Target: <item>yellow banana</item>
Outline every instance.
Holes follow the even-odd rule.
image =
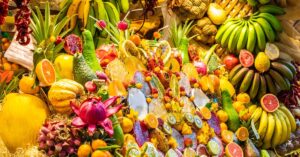
[[[254,113],[257,108],[257,105],[251,105],[249,108],[249,113],[252,114]]]
[[[291,126],[291,130],[292,132],[296,131],[296,127],[297,128],[295,119],[291,112],[290,113],[289,109],[282,105],[279,107],[279,110],[283,111],[288,118],[290,122]]]
[[[89,1],[87,0],[81,0],[80,4],[78,8],[78,14],[77,12],[78,16],[78,19],[81,23],[83,25],[84,11],[84,9],[86,1]]]
[[[268,123],[267,130],[265,136],[263,140],[263,144],[262,148],[267,149],[269,149],[271,146],[271,140],[274,132],[275,126],[275,118],[272,113],[268,113]]]
[[[284,119],[282,115],[276,111],[275,110],[275,114],[277,114],[281,122],[282,128],[281,135],[281,139],[279,144],[280,144],[284,143],[286,139],[288,134],[287,133],[287,124],[286,124]]]
[[[287,126],[287,136],[285,140],[286,141],[290,138],[291,132],[291,125],[289,120],[287,116],[283,111],[279,110],[276,111],[281,115],[282,115],[283,119],[284,117],[285,123]]]
[[[77,13],[78,9],[81,2],[81,0],[73,0],[72,4],[71,4],[67,13],[68,18],[69,17],[73,16],[70,21],[68,25],[67,24],[67,29],[74,29],[76,25],[77,19],[77,17],[72,15],[78,14]]]
[[[258,132],[260,136],[261,139],[263,139],[266,133],[268,124],[268,115],[266,111],[263,111],[260,118],[260,122]]]
[[[262,112],[263,111],[261,107],[257,107],[254,113],[252,114],[251,119],[252,119],[254,123],[258,121],[261,116]]]
[[[83,23],[83,27],[86,28],[88,19],[89,19],[90,4],[90,0],[86,0],[85,7],[84,8]]]
[[[278,116],[276,115],[278,114],[274,114],[275,120],[275,127],[274,136],[273,134],[271,145],[272,143],[272,148],[274,148],[280,143],[282,130],[282,125],[280,120]]]

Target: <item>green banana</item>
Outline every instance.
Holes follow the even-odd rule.
[[[235,28],[230,36],[228,44],[228,49],[233,52],[236,48],[236,46],[238,42],[240,34],[240,33],[242,30],[245,23],[242,24],[242,25]]]
[[[293,80],[293,74],[291,70],[285,65],[278,62],[272,62],[271,64],[271,68],[275,70],[284,76],[289,80]]]
[[[268,21],[267,21],[263,18],[258,18],[254,20],[259,23],[265,34],[267,38],[270,42],[274,42],[275,40],[276,35],[272,27]]]
[[[297,72],[297,70],[295,66],[289,61],[288,61],[281,59],[277,61],[282,64],[283,64],[289,68],[293,74],[293,76],[295,76]]]
[[[227,29],[222,37],[221,44],[223,47],[227,47],[228,46],[227,43],[228,45],[229,38],[231,34],[235,27],[237,27],[241,25],[242,23],[242,21],[239,21],[237,24],[233,24]]]
[[[120,7],[121,12],[126,13],[127,13],[128,9],[129,11],[129,5],[130,7],[129,2],[129,0],[118,0],[118,4]]]
[[[231,20],[228,20],[219,28],[215,37],[217,43],[221,43],[222,35],[223,37],[225,30],[226,32],[228,28],[233,24],[237,23],[239,21],[237,20],[229,19]]]
[[[259,87],[260,83],[260,74],[256,72],[254,76],[253,82],[249,92],[250,98],[253,99],[256,97]]]
[[[269,74],[266,74],[264,75],[267,83],[268,91],[271,93],[276,95],[277,93],[277,91],[276,86],[271,77]]]
[[[245,48],[247,43],[248,37],[248,21],[244,26],[239,37],[238,44],[237,42],[237,47],[236,47],[238,51],[239,51],[244,48]]]
[[[276,5],[272,5],[270,4],[268,5],[261,5],[263,6],[259,7],[259,10],[258,8],[259,12],[264,13],[269,13],[275,15],[284,15],[286,13],[284,9]]]
[[[282,90],[289,90],[289,86],[282,75],[281,75],[276,71],[272,69],[270,69],[269,72],[270,76],[274,79],[276,83],[280,88]]]
[[[266,40],[264,32],[260,25],[261,24],[257,24],[259,23],[253,21],[252,23],[255,29],[257,37],[258,48],[263,51],[265,48],[266,44]]]
[[[249,70],[245,76],[240,86],[239,92],[240,91],[242,93],[246,92],[249,88],[251,84],[252,80],[254,76],[254,70]]]
[[[281,24],[279,20],[273,15],[269,13],[261,13],[257,16],[260,17],[261,17],[267,20],[275,31],[280,32],[282,32],[283,29]]]
[[[120,14],[115,6],[110,2],[104,2],[104,6],[107,12],[108,18],[109,16],[109,21],[113,24],[117,24],[120,20]]]
[[[254,26],[249,22],[248,37],[246,48],[248,50],[251,52],[253,52],[256,44],[257,38],[256,32]]]
[[[238,84],[242,79],[243,77],[244,79],[244,77],[249,70],[249,69],[244,67],[232,78],[231,82],[233,86],[234,84],[234,86]]]
[[[265,77],[262,75],[260,75],[260,85],[258,93],[257,97],[258,95],[258,99],[259,101],[261,97],[262,98],[267,92],[267,83]]]
[[[236,65],[229,73],[229,80],[230,80],[236,75],[239,70],[240,72],[240,68],[241,70],[243,66],[240,64]]]
[[[97,19],[101,20],[105,20],[103,21],[107,22],[109,21],[108,15],[106,14],[108,14],[105,7],[104,6],[104,2],[101,0],[95,0],[95,3],[94,3],[96,10],[95,8],[95,13],[97,14],[95,14]]]

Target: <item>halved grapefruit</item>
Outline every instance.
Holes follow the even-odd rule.
[[[276,111],[279,108],[280,104],[279,106],[279,101],[277,97],[273,94],[265,94],[261,99],[261,105],[264,110],[268,112],[272,112]]]
[[[225,149],[226,156],[231,157],[244,157],[243,151],[241,147],[237,144],[234,142],[232,142],[228,144],[227,145]]]
[[[245,67],[251,67],[253,65],[254,61],[254,57],[251,52],[250,52],[246,50],[241,50],[239,56],[239,60],[241,64]]]
[[[56,75],[54,67],[51,62],[47,59],[44,59],[40,61],[37,65],[35,71],[40,82],[42,86],[49,86],[56,81]]]

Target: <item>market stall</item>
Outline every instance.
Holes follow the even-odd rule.
[[[48,156],[63,157],[67,156],[90,157],[224,157],[257,157],[300,156],[300,20],[299,1],[293,0],[141,0],[62,0],[53,1],[0,0],[0,151],[0,156],[35,157]]]

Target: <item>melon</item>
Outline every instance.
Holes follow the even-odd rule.
[[[225,152],[227,157],[244,157],[243,151],[241,147],[237,144],[234,142],[232,142],[228,144],[227,145],[225,149]]]
[[[40,129],[49,114],[48,106],[39,98],[35,96],[27,94],[11,93],[6,95],[3,101],[3,107],[0,113],[0,136],[8,149],[11,153],[15,152],[17,148],[21,147],[25,147],[29,145],[35,145],[37,141],[37,137]]]
[[[279,101],[277,97],[273,94],[265,94],[261,99],[261,105],[264,110],[268,112],[272,112],[276,111],[279,107]]]

